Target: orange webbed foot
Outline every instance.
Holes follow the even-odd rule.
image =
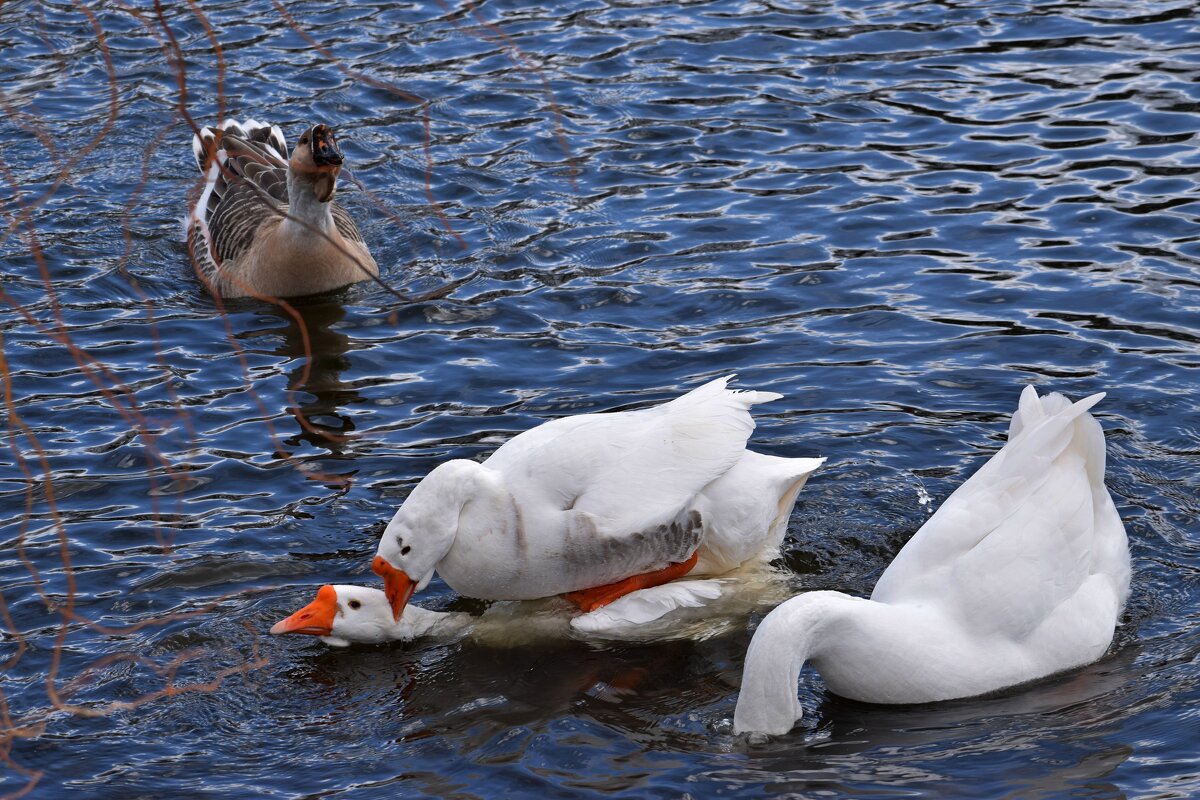
[[[616,582],[564,594],[563,597],[580,608],[585,613],[598,609],[632,592],[642,589],[662,585],[685,575],[696,565],[698,558],[698,551],[685,561],[673,563],[662,569],[633,576]]]

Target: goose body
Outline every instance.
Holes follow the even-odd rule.
[[[220,129],[203,128],[193,139],[192,148],[196,164],[206,178],[204,190],[187,218],[189,251],[202,279],[214,294],[223,297],[261,296],[288,297],[323,292],[378,275],[378,268],[353,220],[333,199],[343,158],[330,129],[322,124],[310,127],[300,138],[290,156],[280,128],[251,120],[241,123],[228,119]]]
[[[1013,417],[1007,444],[953,494],[903,548],[879,580],[869,600],[828,591],[805,593],[781,604],[763,619],[750,644],[734,720],[736,732],[786,733],[802,715],[796,689],[801,666],[809,660],[834,694],[872,703],[919,703],[980,695],[1087,664],[1101,657],[1109,646],[1129,589],[1130,565],[1126,532],[1104,483],[1105,449],[1103,431],[1087,410],[1104,396],[1100,393],[1073,404],[1056,394],[1040,397],[1028,386]]]
[[[398,618],[410,594],[424,588],[436,570],[457,593],[484,599],[533,599],[589,590],[662,569],[661,578],[720,574],[753,559],[770,560],[778,550],[796,494],[823,459],[777,458],[747,451],[746,442],[755,425],[748,409],[779,394],[728,390],[728,377],[710,382],[670,402],[642,410],[572,416],[548,422],[512,438],[482,463],[456,459],[438,466],[417,485],[385,529],[374,564],[385,583]]]

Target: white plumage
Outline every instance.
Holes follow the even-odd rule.
[[[574,617],[571,621],[571,629],[583,635],[601,638],[618,638],[624,633],[632,634],[643,630],[646,624],[662,620],[680,609],[691,609],[702,608],[722,596],[722,581],[714,579],[680,580],[658,586],[636,591],[620,598],[608,605],[591,612]]]
[[[782,604],[762,621],[749,647],[734,729],[778,734],[788,731],[802,714],[795,690],[801,665],[809,659],[834,694],[877,703],[916,703],[974,696],[1032,680],[1095,661],[1107,650],[1129,589],[1130,567],[1126,533],[1103,481],[1105,460],[1103,431],[1087,410],[1104,396],[1100,393],[1073,404],[1057,393],[1042,398],[1027,386],[1011,422],[1008,443],[953,494],[904,547],[878,581],[870,601],[830,591],[802,594]]]
[[[786,459],[749,452],[745,445],[755,425],[748,409],[780,395],[726,389],[731,376],[709,382],[673,401],[638,411],[578,415],[548,422],[511,439],[482,464],[459,459],[436,467],[412,492],[382,534],[376,571],[398,574],[408,592],[422,589],[436,570],[460,594],[487,599],[532,599],[589,589],[699,557],[691,576],[722,574],[752,559],[770,560],[776,553],[797,493],[823,459]]]
[[[467,638],[496,647],[516,647],[532,643],[565,640],[571,638],[586,640],[661,641],[672,638],[702,638],[725,628],[724,624],[701,624],[709,610],[703,607],[721,596],[724,582],[712,579],[679,581],[634,592],[601,609],[585,614],[577,614],[562,600],[494,602],[480,617],[461,612],[434,611],[411,604],[399,620],[395,620],[384,592],[374,588],[349,585],[323,586],[312,603],[277,623],[269,630],[273,634],[306,634],[316,636],[329,646],[344,647],[354,644],[370,644]]]

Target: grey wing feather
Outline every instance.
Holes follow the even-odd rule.
[[[588,575],[587,585],[595,585],[596,580],[608,583],[636,574],[664,568],[670,564],[687,560],[700,544],[704,533],[704,522],[699,511],[687,509],[677,514],[672,520],[637,531],[625,532],[618,536],[605,535],[602,531],[604,521],[584,511],[571,513],[568,525],[568,570],[575,566]],[[569,563],[576,558],[578,563]]]
[[[334,203],[331,209],[335,225],[339,233],[348,241],[353,241],[365,244],[365,241],[355,223],[347,211],[340,206]]]
[[[219,142],[226,156],[204,209],[211,255],[201,253],[201,264],[208,271],[214,270],[217,265],[234,260],[248,250],[261,223],[270,216],[286,213],[287,189],[287,166],[270,147],[241,137],[227,129]]]
[[[263,149],[270,151],[281,161],[286,161],[288,157],[288,149],[279,126],[261,124],[253,121],[247,121],[247,125],[253,125],[242,138],[263,146]]]
[[[208,223],[212,247],[220,263],[227,263],[239,257],[250,248],[259,226],[268,214],[272,213],[257,190],[244,183],[238,183],[228,188],[220,202],[209,212]]]

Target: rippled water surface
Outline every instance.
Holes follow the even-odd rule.
[[[717,796],[1186,797],[1199,794],[1200,608],[1200,243],[1195,186],[1200,164],[1200,43],[1193,4],[1178,2],[660,2],[287,4],[254,1],[171,6],[13,2],[0,5],[0,251],[4,405],[0,479],[4,767],[0,790],[49,797]],[[725,373],[786,398],[761,408],[752,445],[768,453],[831,459],[800,496],[779,565],[794,586],[864,593],[933,508],[998,447],[1021,387],[1108,395],[1096,411],[1108,436],[1108,482],[1128,529],[1134,564],[1133,594],[1113,648],[1097,665],[996,698],[906,709],[857,705],[828,694],[813,671],[802,675],[804,718],[791,734],[758,745],[732,735],[730,723],[746,646],[761,608],[709,638],[638,645],[439,643],[333,651],[314,639],[264,635],[323,583],[365,583],[381,524],[423,474],[448,457],[482,458],[513,434],[563,414],[646,406]],[[225,113],[273,119],[293,142],[310,120],[335,124],[350,166],[341,191],[381,266],[383,281],[289,304],[212,301],[192,273],[179,222],[197,185],[185,116],[207,125]],[[421,603],[479,611],[436,580]]]

